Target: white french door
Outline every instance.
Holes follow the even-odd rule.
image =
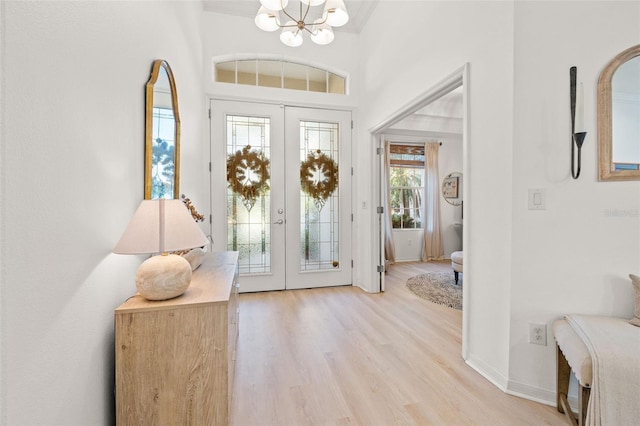
[[[211,100],[211,162],[212,232],[215,250],[232,250],[240,252],[240,291],[246,292],[343,285],[351,284],[351,116],[350,112],[289,107],[266,104]]]
[[[287,173],[286,182],[287,225],[286,236],[286,288],[305,288],[352,284],[351,229],[351,112],[287,107],[285,111],[285,160]]]

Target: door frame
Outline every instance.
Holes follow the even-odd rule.
[[[376,177],[374,190],[377,206],[383,206],[382,177],[384,172],[382,159],[384,150],[383,135],[391,127],[411,115],[415,112],[462,85],[463,94],[463,186],[467,195],[473,190],[469,173],[470,166],[469,153],[470,142],[469,138],[470,106],[469,98],[470,66],[468,62],[463,65],[396,111],[377,125],[369,129],[371,148],[374,152]],[[379,291],[384,291],[385,287],[384,266],[384,219],[382,215],[387,213],[376,212],[375,224],[376,232],[374,232],[378,249],[373,263],[379,274]],[[461,353],[464,360],[468,360],[469,303],[464,303],[462,313],[462,332]],[[469,289],[472,285],[473,277],[468,262],[465,266],[465,272],[470,273],[464,277],[466,284],[463,288],[463,299],[468,301],[470,296]],[[469,251],[469,226],[463,226],[463,246],[465,251]],[[473,205],[468,199],[464,206],[466,213],[466,217],[471,217],[470,210]],[[471,253],[467,253],[465,257],[470,258]]]
[[[284,110],[288,107],[295,108],[307,108],[314,109],[347,112],[351,115],[351,125],[349,130],[351,134],[351,142],[349,148],[349,156],[350,160],[349,169],[353,170],[353,153],[356,142],[353,123],[355,114],[355,107],[346,106],[342,107],[338,107],[314,103],[305,103],[268,100],[256,98],[249,98],[229,96],[218,96],[209,94],[205,97],[209,120],[205,123],[208,127],[205,134],[208,136],[208,150],[206,157],[206,164],[208,164],[209,173],[207,176],[205,202],[209,207],[209,211],[213,213],[212,185],[212,181],[217,173],[217,177],[226,183],[226,170],[217,170],[212,167],[212,139],[215,135],[212,134],[212,116],[211,105],[215,101],[249,103],[277,106]],[[351,286],[355,285],[353,278],[353,254],[354,227],[352,222],[348,236],[351,252]],[[214,233],[213,215],[210,213],[209,222],[209,235],[214,240],[222,240],[223,236]],[[352,218],[356,206],[355,197],[352,196],[350,202],[346,203],[351,213]],[[351,173],[350,180],[351,192],[353,195],[353,173]]]

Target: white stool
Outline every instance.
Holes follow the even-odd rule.
[[[451,254],[451,262],[452,268],[454,272],[455,283],[458,284],[459,278],[459,273],[463,273],[463,251],[456,251]]]

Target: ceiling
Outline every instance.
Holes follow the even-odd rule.
[[[348,23],[342,27],[333,28],[336,31],[341,31],[359,34],[380,0],[344,0],[350,18]],[[250,18],[254,18],[260,6],[259,0],[203,0],[204,10],[214,12]],[[299,0],[289,0],[289,5],[285,8],[291,15],[295,17],[299,16],[299,10],[300,4]],[[323,10],[323,6],[315,6],[310,9],[309,14],[310,18],[319,17]]]

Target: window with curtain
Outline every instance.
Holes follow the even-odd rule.
[[[423,208],[422,203],[424,191],[424,163],[425,159],[424,146],[396,144],[390,144],[390,183],[389,181],[392,228],[397,229],[423,229]]]

